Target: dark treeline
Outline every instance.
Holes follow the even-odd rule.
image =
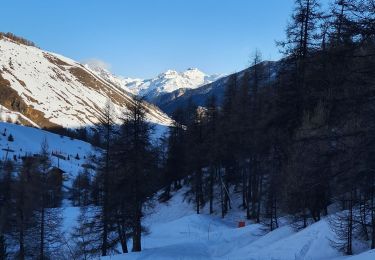
[[[61,231],[62,222],[61,205],[63,196],[62,191],[63,176],[61,171],[51,165],[48,149],[48,144],[44,142],[41,148],[41,152],[37,155],[23,157],[21,163],[16,163],[12,160],[0,161],[0,254],[0,259],[62,259],[63,249],[66,243],[63,235]]]
[[[132,241],[131,251],[141,251],[141,234],[147,230],[141,223],[146,208],[151,206],[150,197],[160,188],[161,182],[158,177],[162,169],[158,146],[152,143],[151,135],[153,131],[152,125],[146,121],[146,115],[142,100],[135,99],[134,103],[130,105],[121,117],[123,122],[119,125],[114,122],[117,116],[110,102],[107,103],[101,117],[97,128],[98,138],[97,142],[101,144],[102,154],[99,158],[95,157],[89,159],[85,171],[78,175],[73,184],[72,195],[73,204],[81,207],[81,213],[79,217],[79,226],[75,228],[74,235],[75,244],[74,257],[78,259],[86,259],[94,256],[128,252],[128,240]]]
[[[375,248],[375,152],[375,2],[371,0],[337,0],[332,2],[328,11],[323,12],[318,0],[296,0],[291,20],[286,31],[286,40],[277,43],[286,56],[279,63],[276,76],[271,74],[270,63],[262,62],[260,53],[255,51],[251,68],[240,74],[233,74],[228,78],[223,103],[218,105],[214,98],[209,99],[205,107],[196,108],[192,102],[186,107],[176,110],[174,114],[175,123],[171,128],[167,143],[168,148],[165,165],[166,186],[163,198],[168,200],[171,189],[180,187],[182,178],[188,182],[190,189],[189,194],[194,202],[197,214],[207,204],[210,213],[219,212],[224,217],[232,207],[230,198],[233,193],[241,193],[242,205],[248,219],[264,223],[272,230],[278,227],[278,218],[281,214],[290,216],[295,228],[303,228],[329,214],[329,205],[339,205],[341,213],[331,216],[330,223],[338,238],[332,244],[348,254],[352,254],[352,242],[355,237],[371,242],[371,248]]]
[[[61,170],[51,164],[50,156],[55,156],[48,149],[48,144],[44,142],[39,153],[13,160],[0,161],[0,259],[90,259],[112,254],[128,252],[128,241],[132,241],[131,251],[141,251],[141,235],[148,230],[141,223],[145,209],[152,206],[150,199],[157,190],[161,188],[162,182],[161,174],[162,166],[158,145],[151,142],[152,126],[147,120],[142,100],[135,99],[121,116],[122,124],[114,123],[118,117],[110,101],[105,105],[92,138],[98,138],[95,142],[99,144],[98,152],[86,156],[86,162],[81,165],[82,171],[72,180],[71,185],[64,185],[67,175]],[[62,232],[62,199],[69,199],[74,206],[81,207],[77,225],[68,233]]]
[[[22,37],[17,36],[12,33],[8,32],[6,33],[0,32],[0,39],[4,37],[5,37],[14,41],[21,44],[25,44],[24,45],[36,47],[35,43]]]
[[[84,141],[89,143],[97,147],[101,147],[102,146],[101,141],[100,134],[98,131],[98,127],[93,126],[87,127],[80,127],[72,129],[65,128],[61,127],[50,127],[44,128],[44,130],[57,134],[63,137],[63,136],[68,137],[73,140],[74,139],[76,139]]]

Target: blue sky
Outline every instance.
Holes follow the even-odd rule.
[[[264,59],[278,59],[280,55],[274,41],[283,39],[286,25],[293,7],[293,0],[58,0],[6,0],[1,2],[0,31],[11,32],[34,41],[41,48],[61,54],[79,61],[98,59],[108,64],[113,72],[120,75],[132,77],[150,78],[168,69],[181,71],[191,67],[196,67],[207,73],[229,73],[245,68],[249,63],[249,57],[255,48],[261,49]]]

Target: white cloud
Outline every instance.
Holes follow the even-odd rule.
[[[92,58],[85,60],[81,63],[86,64],[88,64],[90,67],[95,68],[99,68],[109,70],[111,69],[111,64],[108,63],[102,60],[95,58]]]

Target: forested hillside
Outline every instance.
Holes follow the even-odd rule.
[[[267,67],[261,66],[261,55],[256,51],[253,61],[254,69],[239,77],[235,74],[229,77],[222,104],[219,108],[214,98],[210,99],[204,107],[196,108],[192,102],[184,108],[175,111],[174,118],[177,123],[172,127],[168,141],[168,153],[166,165],[166,174],[170,184],[164,192],[167,199],[170,189],[179,187],[181,177],[186,176],[190,187],[190,192],[198,214],[202,206],[208,203],[212,214],[216,209],[212,206],[216,200],[220,201],[222,218],[231,211],[230,190],[242,193],[242,206],[247,218],[258,222],[265,222],[270,230],[277,229],[279,216],[289,215],[294,226],[300,230],[330,214],[330,205],[336,205],[341,213],[331,219],[331,225],[337,236],[334,245],[348,254],[353,254],[352,241],[359,238],[370,242],[371,248],[375,248],[374,161],[375,58],[374,1],[334,1],[329,12],[323,12],[317,0],[298,0],[295,5],[295,9],[286,31],[286,39],[277,43],[285,54],[276,78],[271,80]]]
[[[163,111],[169,115],[172,115],[175,110],[179,108],[187,106],[189,102],[193,103],[198,106],[205,106],[208,101],[210,97],[215,97],[218,106],[222,105],[224,94],[231,77],[242,78],[246,74],[251,74],[254,67],[252,63],[250,67],[238,72],[232,74],[227,76],[222,77],[213,82],[194,89],[190,89],[180,88],[172,92],[168,93],[164,93],[158,96],[153,99],[153,103],[160,107]],[[270,83],[270,81],[274,80],[280,66],[280,62],[267,61],[263,61],[256,66],[262,66],[262,68],[268,74],[261,78],[259,84],[261,86],[266,85]]]

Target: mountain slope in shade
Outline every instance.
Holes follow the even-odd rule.
[[[218,105],[220,105],[223,99],[225,91],[231,76],[235,76],[238,84],[242,84],[242,79],[245,73],[249,73],[249,85],[252,81],[252,72],[255,67],[250,67],[243,70],[233,74],[219,78],[217,80],[194,89],[179,89],[169,93],[166,93],[157,97],[152,102],[165,112],[170,115],[179,107],[185,107],[191,99],[195,104],[199,106],[205,106],[209,97],[215,96],[217,101]],[[270,61],[264,61],[257,66],[261,66],[265,74],[264,78],[261,78],[260,85],[267,85],[269,80],[273,81],[278,73],[280,62]]]
[[[126,78],[115,76],[106,69],[85,65],[95,73],[101,76],[110,82],[118,86],[135,95],[143,96],[148,101],[159,107],[163,111],[171,116],[177,108],[186,106],[190,100],[199,106],[205,106],[208,98],[212,96],[215,96],[219,106],[221,104],[228,81],[231,76],[236,76],[239,85],[245,72],[250,74],[249,85],[252,80],[251,75],[254,67],[250,67],[238,72],[226,76],[220,75],[209,76],[198,70],[193,68],[181,73],[171,70],[161,74],[154,79],[146,80]],[[280,65],[280,61],[264,61],[260,65],[265,74],[260,83],[262,85],[267,84],[268,78],[273,81],[277,75]]]
[[[102,114],[104,105],[109,98],[113,104],[116,114],[120,116],[129,104],[134,101],[133,96],[114,84],[102,78],[96,73],[77,62],[65,57],[14,41],[1,35],[0,39],[0,105],[7,109],[8,113],[19,114],[33,122],[33,125],[46,128],[59,127],[73,128],[92,125],[97,122],[98,116]],[[170,118],[153,105],[144,103],[147,113],[147,118],[150,122],[160,125],[168,125],[172,122]]]
[[[105,69],[94,65],[95,64],[86,64],[85,66],[90,69],[96,74],[107,80],[107,81],[120,87],[126,91],[138,96],[145,97],[145,99],[153,103],[156,98],[164,94],[173,92],[180,89],[195,89],[206,84],[213,82],[223,76],[221,75],[208,75],[195,68],[190,68],[183,72],[178,72],[174,70],[168,70],[154,78],[145,80],[128,78],[114,75]]]

